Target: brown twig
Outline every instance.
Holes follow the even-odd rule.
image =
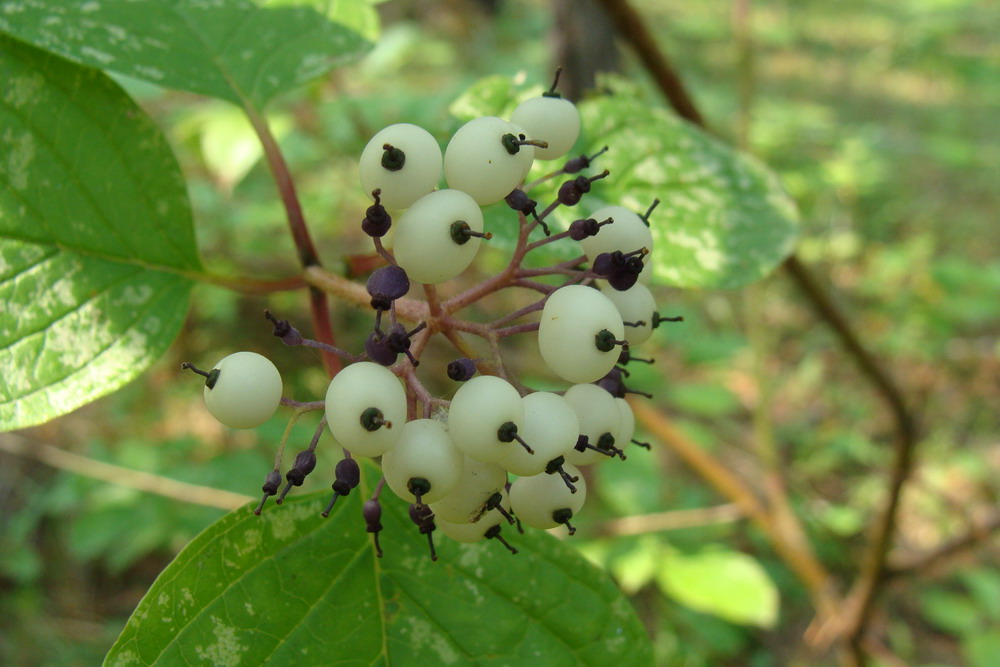
[[[607,521],[596,530],[601,536],[627,536],[683,529],[734,522],[743,518],[743,514],[737,504],[730,503],[711,507],[669,511],[650,514],[629,516]]]
[[[872,536],[857,579],[849,597],[852,603],[847,624],[840,629],[854,650],[855,656],[863,660],[861,638],[871,614],[874,601],[885,578],[887,556],[892,543],[897,513],[902,490],[912,471],[918,430],[915,417],[907,408],[901,392],[889,375],[862,345],[857,335],[814,278],[795,255],[791,255],[782,266],[822,318],[833,328],[845,349],[855,361],[887,404],[895,420],[897,433],[886,501],[882,512],[872,531]],[[626,0],[600,0],[621,36],[625,38],[655,79],[662,92],[679,115],[703,127],[703,119],[676,73],[657,46],[646,25]]]
[[[285,210],[290,232],[297,251],[301,266],[305,269],[322,265],[310,235],[291,173],[278,144],[265,119],[249,100],[244,100],[243,108],[262,146],[265,157],[275,182]],[[326,293],[314,288],[309,288],[312,320],[316,340],[335,346],[335,340],[332,330]],[[337,356],[325,351],[320,351],[324,366],[331,378],[342,366],[342,362]]]
[[[0,436],[0,449],[19,456],[36,460],[58,469],[64,470],[90,478],[162,496],[183,502],[225,510],[233,510],[253,501],[252,497],[223,490],[183,482],[156,474],[131,469],[82,456],[45,443],[36,441],[17,434],[8,433]]]
[[[809,548],[796,539],[789,539],[787,534],[758,497],[743,482],[716,459],[690,440],[681,432],[658,410],[639,400],[631,400],[630,404],[638,422],[657,439],[665,444],[719,493],[739,507],[740,511],[757,525],[768,538],[776,552],[802,583],[808,592],[818,613],[825,619],[836,619],[839,614],[839,601],[834,589],[833,580]]]
[[[1000,531],[1000,511],[987,519],[975,524],[964,534],[947,541],[931,551],[898,563],[887,566],[884,577],[887,582],[892,582],[905,577],[916,576],[936,569],[942,565],[985,544]]]
[[[598,0],[605,9],[619,36],[626,40],[656,82],[659,88],[680,116],[700,126],[705,127],[704,119],[677,73],[662,54],[642,17],[624,0]]]

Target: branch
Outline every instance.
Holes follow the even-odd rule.
[[[53,467],[75,473],[90,478],[162,496],[183,502],[231,511],[255,500],[248,496],[214,488],[191,484],[148,472],[134,470],[92,459],[43,443],[31,440],[17,434],[7,433],[0,437],[0,449],[19,456],[36,460]]]
[[[283,203],[290,231],[297,250],[301,266],[305,269],[315,266],[319,267],[321,262],[308,230],[298,195],[290,171],[278,144],[265,119],[248,100],[244,100],[243,107],[253,128],[261,143],[263,151]],[[310,304],[315,338],[321,342],[331,345],[336,345],[331,327],[328,304],[325,294],[314,287],[310,292]],[[326,371],[331,377],[342,368],[342,362],[337,356],[325,351],[320,351]]]
[[[920,575],[937,568],[947,562],[978,547],[983,545],[995,537],[1000,528],[1000,512],[994,514],[986,520],[973,525],[966,533],[945,542],[932,551],[888,567],[884,575],[886,580],[890,582],[901,578]]]
[[[876,524],[856,583],[850,596],[852,602],[850,616],[844,632],[858,656],[862,635],[870,617],[875,597],[885,578],[887,557],[892,541],[901,492],[912,471],[918,430],[916,419],[906,406],[902,394],[888,374],[862,346],[858,337],[842,315],[798,258],[793,254],[784,263],[785,270],[810,302],[817,313],[834,329],[842,344],[874,386],[893,414],[897,433],[894,445],[894,456],[885,506]],[[704,127],[703,119],[669,62],[659,50],[646,25],[626,0],[600,0],[621,35],[627,39],[678,115]]]
[[[597,529],[599,535],[612,537],[638,535],[655,532],[676,530],[734,522],[743,518],[743,514],[736,504],[730,503],[712,507],[678,510],[650,514],[629,516],[608,521]]]
[[[630,404],[638,422],[655,437],[665,444],[719,493],[737,506],[742,514],[752,520],[768,538],[776,552],[806,588],[818,613],[829,620],[839,615],[839,606],[832,579],[808,547],[795,539],[789,539],[779,523],[774,520],[761,501],[740,479],[678,430],[673,425],[664,415],[643,401],[629,400]]]
[[[648,23],[634,10],[626,0],[598,0],[605,9],[619,36],[626,40],[651,75],[678,115],[700,126],[705,127],[704,119],[676,72],[657,47],[656,42],[647,28]]]

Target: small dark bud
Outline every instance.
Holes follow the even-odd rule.
[[[269,472],[262,487],[263,496],[259,505],[254,511],[255,515],[260,515],[268,497],[276,495],[281,482],[281,476],[279,471],[276,469]]]
[[[288,346],[302,345],[303,338],[300,332],[291,325],[288,320],[279,320],[274,317],[270,310],[265,309],[264,314],[266,319],[272,323],[273,327],[272,334],[281,339],[284,344]]]
[[[558,199],[560,203],[568,206],[572,206],[578,203],[583,195],[589,192],[594,181],[607,177],[610,172],[606,170],[604,172],[592,177],[579,176],[572,180],[564,182],[560,187],[558,193]]]
[[[278,499],[276,501],[277,504],[281,504],[292,486],[301,486],[306,476],[314,470],[316,463],[316,457],[313,450],[309,449],[298,452],[292,467],[286,474],[287,483]]]
[[[393,324],[386,339],[386,343],[391,351],[397,354],[401,353],[406,354],[410,361],[414,367],[418,366],[419,362],[409,351],[411,344],[411,337],[426,327],[426,322],[421,322],[418,326],[408,332],[400,323]]]
[[[613,253],[604,252],[597,255],[594,259],[592,265],[592,271],[599,276],[608,276],[615,269],[614,262]]]
[[[371,360],[384,366],[391,366],[397,359],[398,353],[390,347],[387,336],[379,331],[373,331],[366,339],[364,346],[366,353]]]
[[[536,202],[529,197],[526,192],[520,189],[515,189],[505,197],[505,201],[510,208],[515,211],[527,213],[535,208]]]
[[[608,146],[604,146],[601,150],[591,156],[581,155],[575,158],[568,160],[564,166],[563,171],[568,174],[572,174],[577,173],[583,169],[588,168],[593,160],[608,150]]]
[[[421,504],[411,504],[409,508],[409,515],[412,522],[417,525],[420,533],[427,535],[428,543],[432,561],[437,561],[437,556],[433,541],[433,532],[436,526],[433,520],[433,511],[429,506]]]
[[[577,241],[581,241],[588,237],[596,236],[602,226],[613,223],[613,218],[609,218],[603,221],[599,222],[592,218],[584,219],[580,219],[573,222],[568,229],[570,237]]]
[[[476,372],[476,368],[475,364],[471,359],[465,358],[460,358],[449,363],[447,367],[447,374],[449,378],[455,381],[463,382],[468,380],[473,377]]]
[[[398,266],[390,265],[375,270],[369,277],[366,284],[366,288],[371,297],[371,306],[377,310],[388,310],[392,302],[409,292],[410,282],[405,270]]]
[[[365,217],[362,221],[361,225],[364,232],[371,237],[376,238],[384,236],[390,229],[392,220],[386,209],[380,204],[380,189],[376,189],[372,193],[374,200],[374,204],[367,208]]]
[[[379,543],[378,533],[383,529],[380,519],[382,511],[381,506],[378,500],[373,498],[368,500],[364,503],[362,512],[366,525],[366,531],[373,534],[374,544],[376,551],[376,557],[381,558],[383,553]]]
[[[351,458],[346,458],[337,463],[335,470],[336,479],[331,485],[334,491],[333,496],[328,506],[322,513],[323,518],[328,517],[331,510],[339,497],[349,495],[350,491],[358,485],[360,481],[360,470],[356,461]]]

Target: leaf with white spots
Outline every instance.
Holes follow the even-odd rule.
[[[640,97],[633,85],[618,79],[608,81],[614,93],[582,103],[579,109],[592,147],[610,146],[594,168],[608,168],[611,174],[596,191],[611,204],[620,204],[642,215],[656,198],[661,202],[650,217],[654,246],[651,258],[656,282],[682,287],[737,288],[766,276],[792,252],[798,233],[798,213],[793,202],[782,189],[775,175],[755,159],[737,152],[652,101]]]
[[[265,7],[250,0],[95,0],[67,2],[63,0],[0,0],[0,31],[78,62],[170,87],[225,99],[240,105],[247,103],[260,107],[276,96],[358,57],[370,47],[370,43],[353,30],[333,21],[312,6],[272,0]]]
[[[72,410],[127,383],[160,356],[178,332],[187,310],[192,281],[183,274],[200,270],[186,189],[173,155],[159,130],[113,81],[97,70],[85,68],[0,36],[0,80],[6,82],[0,96],[0,369],[0,430],[9,430],[41,423]]]
[[[493,540],[473,545],[461,545],[435,532],[439,561],[430,561],[426,539],[408,519],[406,505],[388,492],[382,493],[382,559],[376,558],[361,513],[361,502],[369,496],[379,473],[367,465],[361,486],[339,501],[328,519],[319,516],[329,497],[325,493],[294,497],[280,507],[269,505],[260,517],[245,507],[222,518],[189,544],[158,578],[138,606],[106,660],[105,665],[153,664],[436,665],[501,664],[588,665],[651,665],[650,642],[633,609],[611,581],[568,546],[546,534],[530,529],[523,535],[505,525],[502,533],[522,551],[514,556]]]

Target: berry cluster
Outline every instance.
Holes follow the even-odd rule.
[[[546,221],[556,209],[575,207],[608,172],[581,175],[601,153],[569,159],[561,168],[527,186],[524,181],[535,160],[562,159],[577,140],[581,120],[574,105],[556,94],[553,90],[519,104],[509,121],[493,116],[472,119],[455,133],[443,153],[430,132],[411,124],[390,125],[371,138],[360,158],[360,181],[373,201],[360,225],[387,264],[371,273],[366,285],[375,317],[361,356],[303,337],[292,325],[266,311],[275,335],[288,345],[304,345],[334,352],[350,363],[330,381],[325,400],[302,404],[282,397],[281,375],[265,357],[246,351],[227,356],[208,373],[184,365],[206,377],[205,398],[209,411],[226,426],[249,429],[266,421],[281,402],[296,408],[296,414],[319,409],[326,411],[309,447],[297,454],[282,487],[280,450],[273,470],[266,477],[258,515],[270,495],[279,502],[316,467],[315,447],[327,428],[346,455],[336,466],[332,497],[323,517],[360,482],[358,456],[380,459],[383,477],[362,512],[377,549],[383,485],[410,504],[410,515],[436,559],[432,534],[435,529],[462,543],[494,538],[516,553],[500,534],[503,523],[546,529],[570,523],[583,506],[587,486],[579,468],[612,458],[626,459],[626,448],[633,440],[634,418],[626,396],[627,364],[637,361],[629,347],[646,341],[659,322],[679,320],[658,315],[648,286],[653,239],[648,222],[656,201],[643,216],[619,206],[607,206],[553,234]],[[481,208],[502,201],[519,216],[518,242],[507,268],[479,285],[443,301],[434,286],[457,277],[471,265],[488,233]],[[503,362],[499,342],[507,336],[536,333],[540,354],[549,371],[571,385],[562,393],[534,391],[518,382]],[[420,353],[435,334],[443,334],[462,355],[447,365],[447,377],[460,384],[449,401],[432,396],[417,376]],[[527,290],[539,297],[521,309],[485,324],[460,318],[458,313],[489,294],[508,288]],[[537,270],[523,267],[527,253],[554,242],[577,244],[582,254],[573,260]],[[543,182],[569,175],[550,204],[541,210],[528,192]],[[491,356],[476,359],[464,336],[481,336],[490,346]],[[427,300],[406,299],[412,283],[421,283]],[[538,229],[545,235],[529,243],[529,236]],[[443,172],[448,188],[436,190]]]

